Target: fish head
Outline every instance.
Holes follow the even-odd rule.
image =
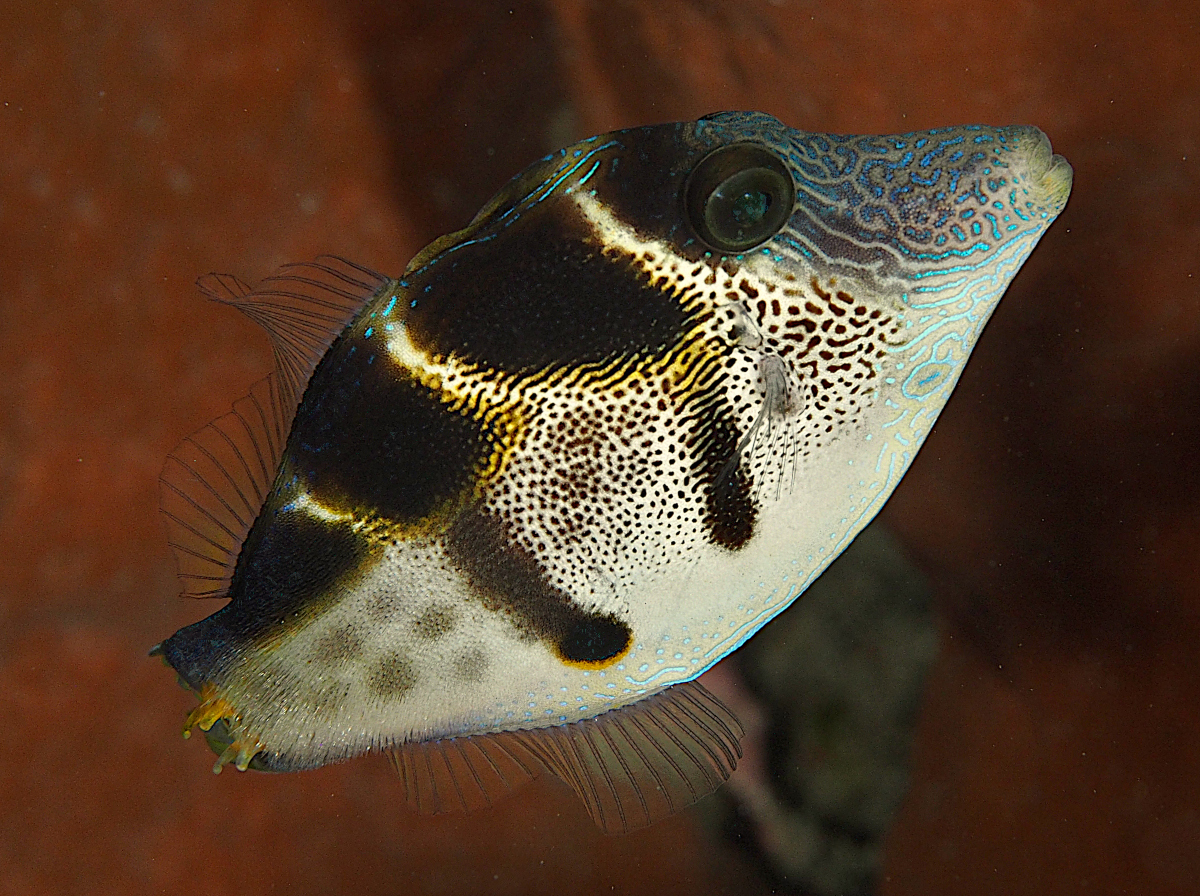
[[[695,678],[792,602],[880,509],[931,429],[998,299],[1068,198],[1072,170],[1036,128],[957,127],[896,136],[840,136],[797,131],[761,113],[726,113],[691,122],[632,129],[591,138],[543,159],[510,182],[465,228],[431,243],[396,280],[333,269],[336,282],[298,273],[267,291],[275,300],[307,291],[313,306],[360,283],[362,302],[314,367],[280,450],[238,450],[274,459],[260,512],[233,548],[226,607],[169,639],[158,649],[203,702],[192,716],[227,760],[279,770],[310,767],[381,747],[579,724]],[[168,481],[210,510],[203,528],[224,511],[193,487],[224,494],[219,475],[197,476],[196,462]],[[211,444],[240,438],[226,425]]]

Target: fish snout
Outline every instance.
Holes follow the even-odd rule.
[[[1043,205],[1050,214],[1057,215],[1065,205],[1073,184],[1073,168],[1063,156],[1053,152],[1051,142],[1044,132],[1033,126],[1004,128],[1009,139],[1015,143],[1016,148],[1011,164],[1027,184],[1035,204]]]

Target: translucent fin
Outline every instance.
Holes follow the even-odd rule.
[[[233,411],[186,438],[168,457],[160,478],[160,508],[166,520],[169,542],[175,554],[184,597],[220,597],[226,594],[240,548],[270,489],[284,447],[290,416],[282,406],[277,377],[272,374],[255,384],[249,395],[235,403]]]
[[[545,769],[566,782],[583,800],[593,820],[607,834],[626,833],[648,825],[690,805],[714,791],[730,776],[741,756],[740,739],[745,732],[735,716],[697,681],[680,684],[635,704],[607,712],[594,719],[559,726],[408,744],[389,752],[412,805],[423,814],[472,810],[492,803]]]
[[[540,762],[525,748],[514,734],[506,732],[494,735],[481,735],[406,744],[389,752],[389,756],[401,779],[408,802],[421,814],[476,810],[493,804],[517,787],[535,777],[543,770]]]
[[[255,384],[249,395],[235,403],[233,411],[188,437],[169,455],[161,475],[161,509],[166,519],[169,541],[176,557],[183,595],[195,597],[224,597],[242,544],[270,491],[293,418],[309,378],[330,345],[369,300],[393,282],[386,277],[339,258],[324,255],[314,262],[288,265],[253,289],[232,275],[210,274],[198,279],[198,286],[210,299],[235,307],[268,330],[276,361],[276,372]]]
[[[387,277],[336,256],[321,256],[316,261],[287,265],[252,289],[232,275],[210,274],[200,278],[196,284],[211,299],[235,307],[264,328],[270,335],[280,382],[280,397],[294,410],[312,373],[331,344],[368,301],[393,282]]]
[[[645,700],[579,723],[520,732],[522,742],[583,799],[594,822],[608,834],[626,833],[651,824],[692,804],[716,790],[732,773],[741,757],[740,738],[745,732],[733,713],[696,681],[674,686]]]

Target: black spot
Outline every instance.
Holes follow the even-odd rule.
[[[313,660],[326,666],[342,666],[360,657],[364,646],[364,637],[350,625],[344,625],[318,639],[314,647]]]
[[[595,663],[610,659],[624,652],[630,640],[630,631],[628,626],[613,617],[597,616],[579,621],[567,635],[561,645],[562,655],[570,661],[580,663]]]
[[[456,657],[453,662],[453,666],[456,677],[465,682],[476,683],[482,681],[489,664],[486,654],[481,649],[472,649]]]
[[[417,636],[426,640],[435,640],[442,637],[452,631],[457,623],[457,618],[453,608],[434,605],[427,608],[413,623],[414,631]]]
[[[401,522],[419,522],[468,489],[491,450],[489,437],[480,421],[448,409],[431,390],[408,379],[401,370],[364,339],[340,344],[335,356],[327,358],[314,377],[297,414],[285,462],[284,473],[294,473],[318,501],[330,506],[372,509],[383,516]]]
[[[709,529],[713,541],[729,549],[742,548],[752,537],[756,511],[752,498],[749,478],[739,466],[729,469],[725,475],[720,475],[709,490],[705,522]]]
[[[402,654],[392,653],[382,658],[367,677],[367,683],[370,690],[378,696],[394,699],[402,699],[417,683],[417,673],[411,661]]]
[[[589,236],[574,204],[551,201],[523,213],[522,218],[501,228],[493,239],[479,239],[454,249],[408,280],[417,302],[406,317],[413,340],[428,352],[459,355],[510,371],[600,360],[622,353],[659,350],[676,342],[687,318],[671,288],[656,285],[626,257],[609,254]]]
[[[447,547],[453,561],[466,576],[474,592],[487,610],[503,613],[520,632],[547,642],[563,661],[575,663],[601,663],[615,658],[626,650],[633,637],[628,625],[610,614],[592,613],[575,603],[567,593],[549,583],[535,558],[505,535],[501,521],[478,510],[461,515],[447,533]]]
[[[752,537],[758,512],[753,496],[751,479],[742,468],[738,447],[742,437],[737,427],[732,408],[724,398],[716,398],[703,403],[706,412],[698,415],[692,433],[694,447],[698,455],[695,473],[703,485],[705,496],[705,524],[712,542],[732,550],[743,548]]]

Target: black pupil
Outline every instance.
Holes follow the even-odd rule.
[[[734,173],[713,190],[706,204],[705,222],[712,236],[721,244],[720,248],[743,249],[761,243],[777,230],[782,221],[775,221],[769,213],[773,204],[773,193],[780,176],[774,171],[766,168],[752,168]]]
[[[744,227],[758,222],[764,218],[771,204],[769,195],[760,191],[747,191],[732,202],[732,216],[735,222]]]

